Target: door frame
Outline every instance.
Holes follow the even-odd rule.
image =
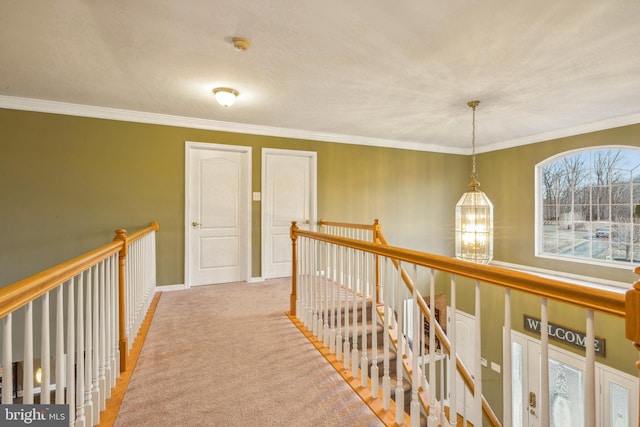
[[[265,262],[267,250],[272,250],[266,245],[267,239],[267,229],[266,225],[267,219],[267,213],[264,208],[264,194],[267,187],[266,164],[266,159],[268,154],[276,154],[286,156],[307,157],[311,159],[310,178],[310,219],[310,229],[315,231],[317,219],[317,152],[313,151],[284,149],[266,148],[262,148],[261,157],[261,216],[261,278],[266,280],[265,273]]]
[[[191,266],[190,242],[192,230],[191,224],[190,199],[190,195],[189,190],[191,186],[190,169],[190,165],[192,158],[192,153],[196,150],[235,152],[241,153],[245,168],[245,175],[243,178],[248,193],[244,195],[246,208],[238,213],[245,218],[239,223],[244,224],[243,231],[245,235],[244,247],[246,247],[246,252],[239,255],[246,260],[243,270],[243,274],[244,280],[249,281],[252,262],[251,257],[252,252],[251,241],[251,195],[252,183],[251,179],[252,173],[252,147],[201,142],[185,141],[185,189],[184,210],[185,214],[184,223],[185,242],[184,255],[184,287],[187,289],[191,287],[191,274],[190,270]]]

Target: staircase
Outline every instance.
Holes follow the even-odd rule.
[[[383,308],[381,306],[374,308],[371,298],[364,299],[360,296],[353,297],[352,291],[334,283],[333,297],[329,291],[326,297],[321,299],[319,307],[326,307],[329,299],[348,301],[346,310],[343,304],[337,316],[337,309],[331,310],[320,309],[310,313],[310,320],[306,326],[308,336],[325,355],[333,355],[330,361],[360,395],[366,403],[372,398],[371,391],[378,389],[378,401],[382,402],[382,390],[385,374],[388,376],[388,384],[390,392],[389,414],[395,421],[390,424],[380,416],[375,407],[371,407],[387,425],[410,425],[410,412],[412,396],[411,384],[408,377],[411,373],[406,357],[398,363],[397,343],[393,329],[385,341]],[[396,423],[393,415],[397,415],[395,406],[398,401],[402,403],[404,423]],[[427,427],[427,419],[424,408],[421,408],[419,425]],[[388,351],[387,366],[385,368],[385,343]],[[366,373],[362,373],[362,366],[366,363],[367,368]],[[395,397],[399,393],[403,394],[399,400]],[[363,344],[366,340],[366,353],[363,349]],[[377,383],[378,387],[372,387],[373,382]],[[358,346],[354,352],[354,344]],[[400,364],[400,376],[398,369]],[[354,328],[354,318],[356,323]],[[375,342],[375,352],[373,347]]]

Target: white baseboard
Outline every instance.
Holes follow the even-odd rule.
[[[170,285],[156,286],[156,292],[175,291],[184,290],[188,288],[183,284],[176,284],[174,285]]]
[[[248,283],[256,283],[263,282],[266,280],[262,277],[253,277],[248,280]]]

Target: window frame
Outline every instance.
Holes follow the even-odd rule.
[[[588,203],[575,204],[575,189],[568,188],[572,193],[572,202],[566,206],[571,208],[571,219],[568,229],[576,230],[575,224],[586,223],[589,228],[588,239],[584,241],[589,243],[589,257],[575,255],[576,241],[574,234],[567,241],[571,241],[572,254],[559,254],[556,245],[556,252],[545,252],[544,248],[545,240],[545,208],[543,174],[543,168],[551,164],[581,153],[617,150],[629,150],[636,151],[640,159],[640,147],[624,145],[601,145],[565,151],[546,158],[535,165],[535,187],[534,200],[535,204],[534,227],[534,253],[535,257],[625,269],[635,266],[640,265],[640,241],[634,243],[633,232],[640,225],[640,221],[634,211],[640,204],[639,199],[633,197],[633,188],[640,192],[640,182],[634,187],[634,177],[640,176],[640,162],[623,170],[630,174],[630,181],[625,183],[609,183],[606,187],[610,198],[606,205],[594,204],[591,196]],[[618,244],[631,244],[631,260],[625,261],[593,258],[593,241],[596,228],[603,228],[607,226],[612,227],[611,210],[615,207],[622,207],[631,210],[629,226],[632,232],[629,242],[622,242]],[[603,221],[593,221],[591,217],[583,221],[575,221],[575,205],[584,207],[589,206],[590,216],[596,206],[606,206],[608,210],[608,218]],[[612,188],[617,189],[628,185],[630,190],[626,190],[629,195],[629,204],[613,204],[610,197]],[[591,161],[587,166],[589,181],[588,187],[589,191],[597,187],[591,174]],[[608,253],[612,255],[614,241],[608,236]],[[559,225],[562,221],[556,216],[556,241],[558,241],[558,235]],[[556,208],[562,205],[555,203]],[[589,160],[593,159],[591,154]]]

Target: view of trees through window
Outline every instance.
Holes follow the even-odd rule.
[[[540,192],[537,196],[542,209],[541,216],[542,224],[538,224],[540,254],[594,259],[604,261],[628,263],[640,262],[640,149],[632,148],[605,147],[586,151],[572,152],[560,158],[556,157],[539,166]]]

